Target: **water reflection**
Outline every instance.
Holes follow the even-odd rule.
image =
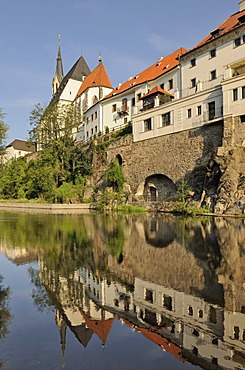
[[[8,326],[11,319],[11,317],[8,304],[9,296],[9,292],[10,294],[9,288],[4,286],[3,283],[3,278],[0,274],[0,341],[4,339],[5,339],[9,332],[8,331]],[[0,369],[3,368],[3,364],[0,358]]]
[[[34,285],[33,294],[34,302],[40,310],[54,306],[56,323],[60,334],[61,350],[64,358],[65,354],[67,327],[72,331],[82,346],[87,347],[93,335],[98,336],[105,347],[114,320],[118,316],[121,321],[182,361],[187,360],[206,369],[245,369],[245,273],[244,269],[245,255],[245,229],[244,220],[215,218],[191,220],[162,216],[106,216],[92,215],[76,216],[12,214],[7,222],[0,222],[0,248],[15,263],[22,263],[36,257],[38,261],[38,269],[29,268],[30,278]]]

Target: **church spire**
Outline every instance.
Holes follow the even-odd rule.
[[[53,95],[55,95],[64,76],[63,71],[62,59],[61,55],[60,40],[60,33],[58,36],[58,54],[56,60],[56,70],[55,74],[53,78],[52,85],[52,89]]]

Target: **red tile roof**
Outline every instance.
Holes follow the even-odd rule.
[[[104,98],[106,99],[119,94],[130,89],[147,81],[151,81],[175,68],[179,63],[179,56],[187,52],[187,49],[183,48],[179,48],[179,49],[167,56],[159,59],[158,61],[149,67],[145,70],[116,88],[109,94]]]
[[[105,320],[95,320],[90,318],[85,312],[81,310],[81,314],[82,313],[85,320],[87,326],[100,338],[104,345],[106,342],[113,323],[114,322],[114,318],[112,318]]]
[[[157,86],[155,87],[148,92],[148,93],[141,97],[141,99],[143,99],[149,96],[159,94],[157,93],[168,95],[172,97],[174,97],[173,95],[163,89],[159,86]]]
[[[100,62],[98,66],[86,77],[79,90],[76,97],[77,98],[82,95],[82,93],[86,91],[88,88],[93,87],[102,87],[113,88],[111,84],[110,80],[104,66],[103,62]]]
[[[220,36],[222,36],[227,33],[240,26],[242,24],[239,20],[240,17],[244,17],[245,15],[245,10],[236,13],[232,15],[228,18],[222,23],[214,30],[211,32],[201,41],[193,48],[189,51],[191,51],[215,39]]]
[[[156,344],[160,346],[163,350],[168,352],[175,356],[178,359],[183,362],[185,362],[186,361],[182,358],[181,353],[182,352],[181,348],[174,344],[169,341],[165,338],[159,333],[146,328],[139,327],[130,323],[127,319],[123,319],[124,323],[131,327],[133,326],[135,330],[139,332],[146,338]]]

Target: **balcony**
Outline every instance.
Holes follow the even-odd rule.
[[[129,107],[125,105],[120,106],[122,107],[117,108],[117,113],[120,115],[128,115],[129,111]]]

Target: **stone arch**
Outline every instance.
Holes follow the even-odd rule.
[[[144,221],[144,229],[146,242],[150,245],[159,248],[167,247],[169,245],[175,240],[176,234],[174,226],[169,222],[165,222],[164,220],[154,217],[151,218]]]
[[[140,184],[139,185],[136,193],[136,197],[141,198],[142,198],[146,201],[153,201],[151,202],[158,201],[164,201],[168,200],[172,198],[176,192],[176,187],[172,180],[168,177],[162,174],[154,174],[149,176]]]
[[[123,161],[122,156],[119,154],[117,154],[116,157],[120,166],[122,165]]]

